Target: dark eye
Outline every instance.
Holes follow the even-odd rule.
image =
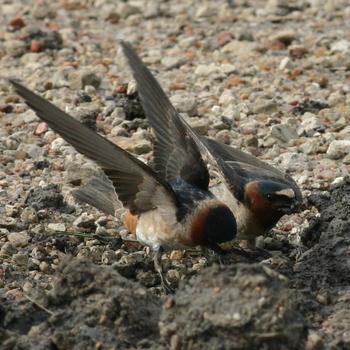
[[[267,194],[266,197],[268,200],[272,200],[272,195],[271,194]]]

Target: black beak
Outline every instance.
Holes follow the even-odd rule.
[[[294,200],[294,201],[288,203],[288,204],[286,203],[280,206],[279,209],[281,211],[285,214],[289,214],[296,213],[301,211],[301,207],[302,203],[298,200]]]

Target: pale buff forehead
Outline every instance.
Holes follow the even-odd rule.
[[[295,191],[290,188],[286,188],[288,189],[283,189],[275,192],[276,195],[280,195],[285,196],[289,198],[294,198],[295,196]]]

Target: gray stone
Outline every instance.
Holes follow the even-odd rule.
[[[309,112],[307,112],[303,114],[302,119],[302,123],[301,123],[299,128],[298,129],[298,135],[301,136],[308,136],[308,137],[312,136],[317,132],[321,132],[325,130],[325,126],[321,123],[320,119],[314,114]]]
[[[267,100],[261,99],[252,104],[251,108],[251,112],[255,114],[264,113],[271,113],[276,112],[278,108],[278,104],[273,100]]]
[[[10,243],[15,247],[23,247],[27,246],[30,238],[30,236],[24,231],[20,232],[12,232],[8,234],[7,238]]]
[[[168,57],[164,57],[161,59],[161,63],[165,68],[165,69],[169,70],[180,67],[181,66],[186,63],[186,59],[182,57],[176,56],[166,56]]]
[[[314,154],[316,153],[319,146],[319,143],[317,139],[309,139],[311,140],[307,140],[304,144],[303,143],[300,147],[303,153],[308,154],[306,155]]]
[[[220,96],[219,101],[219,105],[225,107],[229,105],[233,106],[232,105],[237,103],[237,101],[236,97],[235,97],[230,89],[225,89]]]
[[[298,135],[295,129],[295,128],[290,125],[285,123],[286,124],[279,124],[272,126],[270,135],[275,139],[282,142],[286,143],[289,141],[298,137]]]
[[[170,97],[170,99],[173,105],[174,105],[178,112],[187,114],[190,116],[196,115],[197,113],[197,100],[195,96],[188,94],[189,93],[183,94],[178,93],[174,95]]]
[[[21,56],[22,55],[26,52],[26,44],[24,41],[20,40],[6,40],[4,44],[5,49],[8,54],[9,55],[15,57]]]
[[[350,154],[350,140],[335,140],[330,143],[330,144],[327,151],[327,156],[332,159],[339,159],[345,156],[346,155]]]
[[[308,169],[308,160],[305,154],[301,153],[297,153],[287,152],[285,153],[280,155],[277,159],[278,164],[280,165],[281,169],[288,171],[300,171]]]
[[[118,7],[118,12],[122,18],[126,18],[132,15],[138,14],[142,12],[141,11],[138,7],[130,5],[131,4],[125,3],[120,3]]]
[[[220,68],[215,64],[213,63],[205,65],[206,64],[199,64],[195,70],[194,74],[200,77],[207,77],[214,74],[220,73]]]
[[[209,129],[209,122],[207,119],[203,118],[189,118],[188,121],[190,125],[198,134],[202,135],[206,135]]]

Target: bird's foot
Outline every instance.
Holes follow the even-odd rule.
[[[154,266],[157,273],[159,274],[161,282],[162,287],[166,295],[167,294],[174,294],[175,291],[171,286],[169,282],[165,277],[163,271],[161,261],[161,257],[163,252],[163,248],[161,247],[160,247],[155,251],[154,260]]]

